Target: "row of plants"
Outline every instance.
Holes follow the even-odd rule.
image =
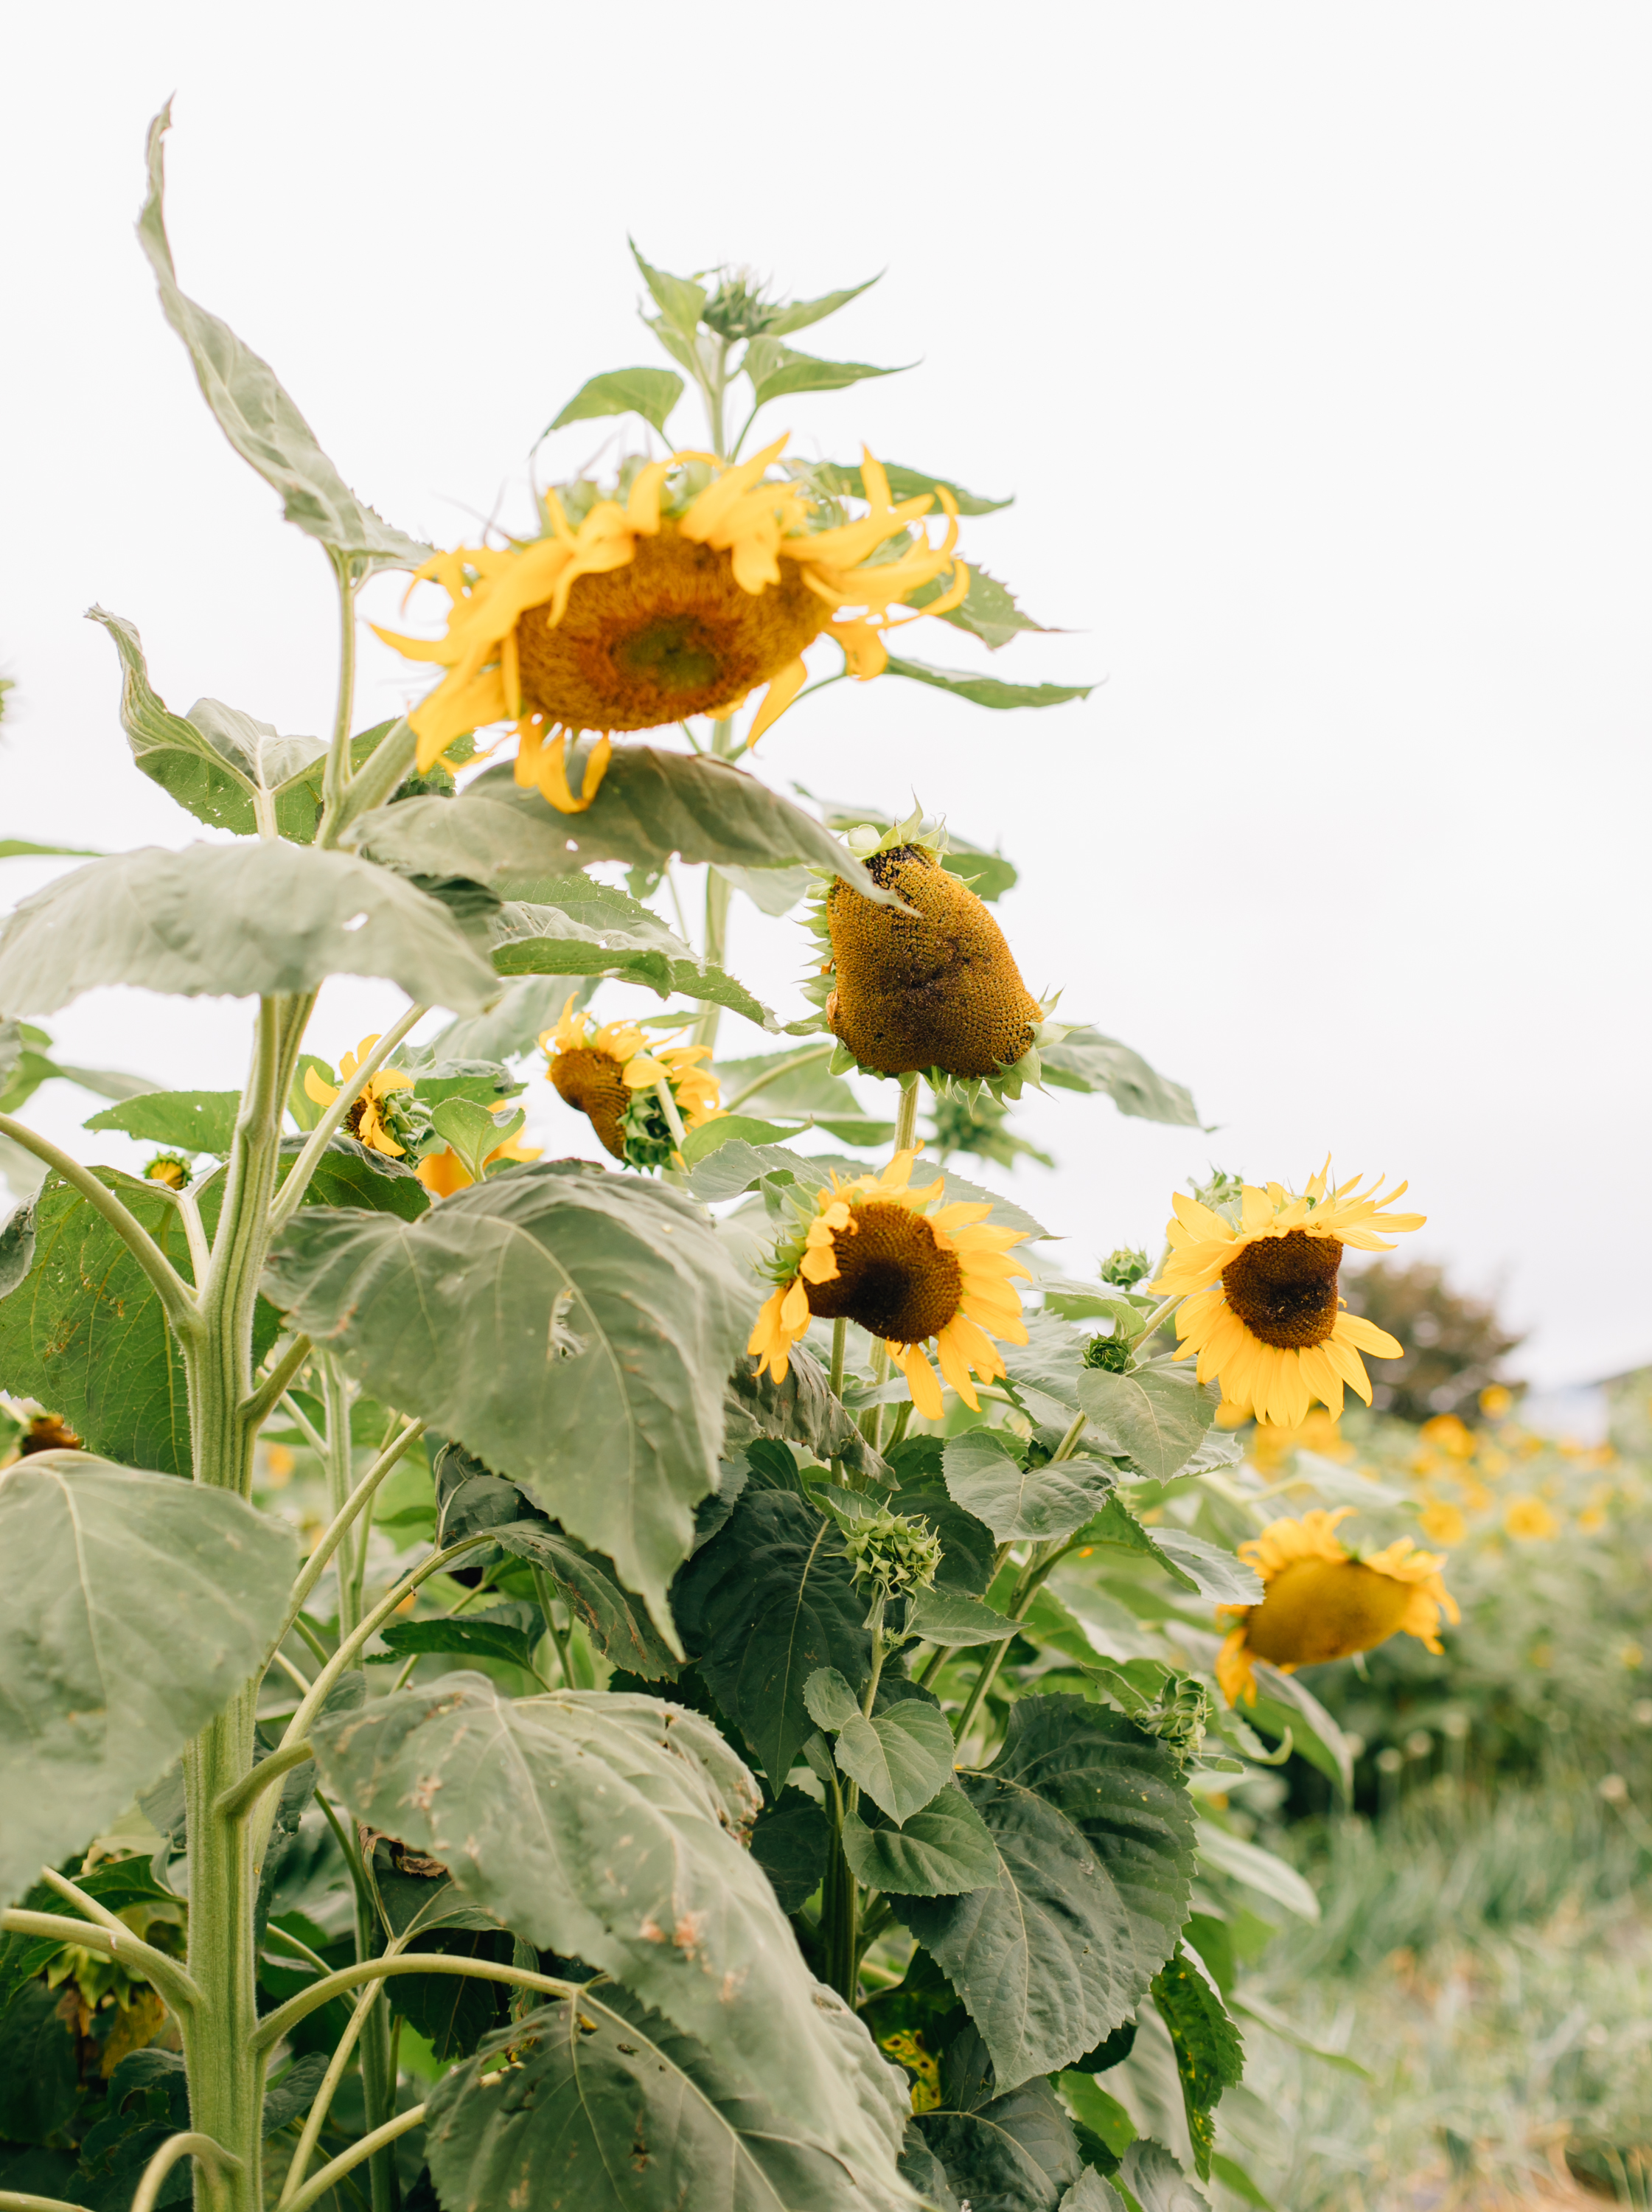
[[[815,689],[894,677],[998,711],[1055,707],[1078,692],[944,668],[890,649],[908,621],[944,620],[993,652],[1036,628],[963,536],[1001,503],[895,463],[788,461],[784,437],[740,456],[764,407],[888,373],[789,346],[855,295],[781,302],[735,271],[676,277],[638,258],[648,325],[673,364],[594,376],[551,423],[623,416],[643,443],[610,470],[537,493],[522,532],[439,552],[388,525],[347,489],[270,368],[178,287],[163,222],[161,115],[138,235],[217,426],[324,552],[339,587],[341,681],[331,738],[291,738],[218,701],[176,714],[152,689],[137,629],[106,611],[132,763],[220,836],[91,860],[0,923],[0,1138],[45,1175],[0,1234],[0,1875],[1,2207],[277,2206],[768,2207],[1165,2212],[1263,2189],[1217,2129],[1256,2034],[1295,2034],[1240,1982],[1277,1917],[1320,1908],[1231,1794],[1297,1753],[1346,1796],[1349,1744],[1294,1669],[1410,1634],[1432,1649],[1455,1601],[1410,1534],[1357,1548],[1341,1502],[1281,1516],[1219,1407],[1290,1429],[1401,1347],[1339,1297],[1339,1265],[1421,1222],[1356,1178],[1251,1182],[1223,1173],[1174,1199],[1162,1255],[1116,1251],[1091,1276],[1060,1272],[1045,1223],[941,1164],[961,1152],[1013,1163],[1023,1086],[1049,1082],[1191,1127],[1193,1102],[1127,1048],[1029,993],[992,907],[1016,871],[924,814],[787,801],[738,762]],[[43,1022],[108,984],[252,1001],[250,1064],[238,1091],[164,1090],[62,1064]],[[406,718],[355,729],[357,593],[396,569],[419,586],[393,645],[440,676]],[[776,919],[804,902],[813,946],[799,1012],[782,1021],[727,968],[733,898]],[[87,1126],[157,1146],[141,1175],[82,1164],[17,1110],[61,1076],[110,1098]],[[337,1060],[313,1049],[317,995],[341,973],[397,984],[406,1011]],[[522,1142],[524,1084],[546,1079],[612,1163],[544,1158]],[[1157,2132],[1108,2080],[1154,2065],[1175,2094]],[[691,383],[704,403],[703,444],[677,447],[669,427]],[[720,1054],[726,1015],[774,1042]]]

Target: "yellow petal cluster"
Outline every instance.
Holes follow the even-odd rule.
[[[949,588],[921,612],[941,614],[963,600],[969,573],[956,558],[957,507],[946,489],[896,502],[881,464],[862,453],[866,515],[835,527],[814,528],[823,505],[793,478],[769,478],[787,441],[783,436],[748,461],[732,465],[689,450],[641,469],[624,498],[599,498],[574,527],[554,491],[544,497],[547,535],[502,549],[463,546],[434,556],[414,577],[441,585],[451,600],[445,635],[427,641],[380,629],[379,635],[409,658],[434,663],[446,672],[410,717],[424,773],[455,738],[480,726],[508,720],[519,732],[518,782],[536,787],[559,811],[582,811],[592,802],[610,757],[609,730],[648,726],[616,709],[605,727],[589,719],[568,721],[555,702],[525,697],[519,626],[531,612],[553,629],[563,622],[580,583],[633,563],[640,543],[668,534],[726,557],[735,586],[754,604],[786,586],[786,563],[819,605],[803,638],[828,634],[843,647],[849,672],[864,680],[881,673],[888,662],[883,635],[895,620],[890,610],[950,571]],[[702,710],[728,714],[762,681],[768,691],[748,738],[753,744],[798,694],[806,677],[795,623],[790,626],[774,664],[748,673],[732,696]],[[695,464],[711,470],[711,480],[677,511],[667,512],[664,495],[672,474]],[[875,556],[931,510],[938,495],[948,525],[939,545],[920,535],[882,561]],[[586,760],[578,794],[568,781],[567,739],[583,727],[604,730]]]
[[[625,1158],[624,1136],[621,1126],[629,1094],[667,1085],[686,1133],[721,1116],[719,1082],[702,1064],[711,1058],[709,1047],[654,1044],[641,1028],[617,1019],[598,1027],[587,1010],[568,1006],[553,1029],[541,1034],[538,1042],[548,1060],[546,1076],[566,1101],[587,1114],[607,1150],[616,1158]]]
[[[787,1378],[792,1347],[802,1340],[816,1310],[836,1317],[843,1304],[827,1288],[852,1281],[858,1262],[857,1240],[889,1244],[887,1216],[904,1217],[908,1236],[893,1266],[908,1277],[898,1297],[911,1310],[927,1309],[934,1321],[920,1339],[884,1338],[887,1351],[905,1376],[915,1408],[925,1419],[940,1419],[944,1400],[925,1346],[932,1340],[941,1375],[969,1407],[980,1410],[973,1380],[993,1381],[1006,1372],[993,1338],[1024,1345],[1028,1338],[1012,1278],[1030,1278],[1030,1271],[1009,1251],[1026,1233],[989,1224],[991,1204],[960,1201],[935,1206],[945,1186],[941,1178],[917,1190],[909,1186],[916,1149],[901,1151],[882,1172],[841,1181],[835,1174],[817,1194],[795,1271],[768,1297],[759,1314],[747,1349],[777,1382]]]
[[[403,1158],[405,1150],[391,1134],[382,1110],[382,1103],[392,1091],[412,1087],[415,1079],[405,1072],[385,1066],[376,1071],[348,1115],[345,1127],[365,1146],[390,1157]],[[306,1069],[304,1082],[305,1095],[313,1103],[325,1108],[334,1103],[380,1040],[379,1032],[363,1038],[355,1053],[344,1053],[340,1063],[342,1086],[330,1086],[313,1066]]]

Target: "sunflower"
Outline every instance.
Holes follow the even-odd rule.
[[[192,1172],[187,1159],[177,1152],[159,1152],[151,1158],[143,1169],[143,1177],[175,1191],[185,1189],[192,1182]]]
[[[987,1382],[1006,1373],[991,1336],[1022,1345],[1029,1340],[1011,1277],[1030,1278],[1030,1271],[1008,1252],[1026,1233],[987,1224],[989,1204],[954,1202],[928,1210],[945,1186],[942,1178],[916,1191],[908,1186],[915,1152],[906,1149],[881,1172],[841,1182],[835,1176],[811,1198],[793,1197],[801,1226],[778,1247],[769,1271],[779,1285],[762,1308],[747,1348],[778,1383],[787,1376],[791,1348],[805,1335],[811,1316],[852,1320],[881,1339],[904,1375],[916,1410],[926,1419],[939,1419],[943,1396],[925,1348],[932,1338],[942,1376],[971,1409],[980,1410],[970,1373]]]
[[[547,1076],[565,1102],[585,1114],[610,1155],[641,1168],[677,1163],[677,1142],[656,1087],[665,1085],[685,1133],[721,1116],[719,1081],[698,1064],[710,1058],[708,1047],[653,1046],[641,1029],[617,1020],[592,1030],[588,1012],[572,1007],[538,1041],[548,1059]]]
[[[405,1150],[392,1133],[386,1103],[395,1092],[413,1088],[415,1079],[405,1072],[386,1066],[376,1072],[349,1109],[343,1125],[346,1131],[366,1147],[391,1157],[403,1157]],[[355,1053],[345,1053],[340,1062],[341,1085],[329,1085],[313,1066],[306,1068],[303,1090],[311,1102],[324,1108],[333,1103],[380,1041],[377,1033],[362,1039]]]
[[[451,1146],[422,1158],[416,1170],[418,1178],[435,1198],[446,1197],[471,1186],[472,1179]],[[517,1137],[510,1138],[484,1155],[483,1168],[495,1161],[528,1163],[542,1158],[543,1147],[525,1146]]]
[[[426,641],[380,629],[378,635],[408,657],[438,663],[447,673],[410,716],[423,773],[454,739],[480,725],[509,720],[519,732],[516,778],[564,812],[584,811],[597,793],[610,754],[610,732],[648,730],[700,714],[728,716],[760,685],[769,686],[748,739],[753,744],[801,690],[805,647],[824,633],[842,647],[848,672],[863,680],[883,672],[892,608],[946,574],[951,582],[921,612],[940,615],[963,602],[969,573],[955,557],[957,507],[947,489],[895,502],[882,465],[863,453],[865,516],[835,524],[841,502],[811,493],[796,477],[768,477],[787,442],[784,437],[738,465],[691,451],[624,471],[610,493],[585,483],[544,495],[544,535],[501,549],[463,546],[433,557],[414,577],[440,583],[452,601],[445,637]],[[566,738],[582,731],[600,732],[575,796],[567,777]],[[914,527],[938,497],[949,520],[940,545]]]
[[[1353,1508],[1275,1520],[1258,1537],[1239,1545],[1239,1557],[1255,1569],[1266,1588],[1260,1605],[1219,1609],[1240,1620],[1226,1637],[1217,1661],[1217,1678],[1231,1706],[1242,1696],[1254,1705],[1257,1693],[1253,1662],[1260,1657],[1288,1674],[1302,1665],[1322,1663],[1373,1648],[1401,1631],[1417,1638],[1433,1653],[1441,1650],[1437,1632],[1442,1613],[1455,1625],[1460,1612],[1440,1577],[1441,1555],[1418,1551],[1410,1537],[1398,1540],[1380,1552],[1360,1557],[1345,1548],[1334,1531]]]
[[[1370,1322],[1344,1310],[1337,1291],[1342,1249],[1390,1250],[1382,1233],[1415,1231],[1426,1218],[1387,1212],[1408,1186],[1382,1196],[1380,1183],[1361,1195],[1357,1177],[1330,1188],[1324,1170],[1296,1194],[1278,1184],[1241,1187],[1224,1212],[1178,1193],[1173,1199],[1175,1218],[1166,1225],[1170,1255],[1152,1290],[1183,1299],[1175,1316],[1182,1356],[1196,1354],[1200,1382],[1219,1377],[1226,1398],[1278,1427],[1298,1425],[1316,1398],[1336,1417],[1342,1412],[1345,1383],[1370,1404],[1372,1392],[1359,1353],[1399,1358],[1404,1347]]]

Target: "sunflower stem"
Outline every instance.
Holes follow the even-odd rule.
[[[355,627],[355,598],[358,586],[344,557],[331,554],[340,605],[340,662],[334,728],[325,769],[323,785],[324,819],[330,827],[342,813],[350,778],[350,727],[353,717],[356,647]]]
[[[823,1044],[811,1048],[799,1054],[780,1058],[724,1102],[725,1110],[732,1113],[754,1096],[784,1076],[829,1057],[836,1048],[836,1041],[834,1037]]]
[[[914,1145],[917,1110],[919,1078],[915,1073],[902,1076],[894,1142],[894,1159]],[[875,1450],[880,1449],[884,1407],[880,1404],[872,1407],[861,1418],[862,1435]],[[872,1387],[878,1389],[888,1378],[892,1361],[885,1340],[875,1340],[872,1358]]]
[[[1183,1294],[1175,1294],[1165,1298],[1150,1312],[1141,1330],[1131,1341],[1130,1348],[1133,1354],[1138,1352],[1182,1303]]]

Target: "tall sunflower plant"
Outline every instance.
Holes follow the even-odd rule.
[[[1220,1800],[1293,1744],[1346,1778],[1336,1728],[1291,1670],[1441,1620],[1439,1564],[1400,1543],[1367,1559],[1332,1520],[1279,1523],[1212,1419],[1223,1394],[1277,1424],[1368,1389],[1362,1358],[1397,1350],[1338,1302],[1337,1262],[1417,1218],[1327,1176],[1178,1197],[1163,1260],[1120,1252],[1092,1279],[1060,1274],[1030,1213],[952,1172],[955,1155],[1016,1163],[1012,1108],[1029,1082],[1109,1096],[1123,1112],[1193,1125],[1187,1091],[1025,987],[993,908],[1016,871],[926,816],[779,793],[744,763],[783,714],[792,749],[820,724],[806,694],[840,679],[916,681],[993,711],[1052,707],[1082,687],[1017,686],[908,657],[897,629],[938,619],[997,650],[1036,625],[975,560],[966,531],[999,504],[865,449],[852,465],[799,459],[764,410],[890,372],[796,351],[789,340],[856,295],[781,303],[740,274],[672,277],[638,257],[649,325],[672,364],[593,376],[550,426],[615,416],[633,449],[605,471],[535,491],[530,529],[440,551],[394,528],[347,488],[272,370],[179,287],[163,220],[163,113],[152,125],[140,240],[217,425],[326,556],[338,586],[341,682],[330,738],[293,738],[213,699],[177,714],[152,689],[137,630],[104,609],[134,765],[217,834],[209,842],[88,858],[0,922],[0,1166],[33,1188],[0,1234],[0,2212],[197,2203],[216,2212],[729,2206],[822,2212],[1189,2204],[1212,2178],[1260,2200],[1218,2142],[1218,2104],[1242,2068],[1241,1957],[1264,1901],[1311,1913],[1313,1896]],[[252,1001],[250,1061],[240,1091],[165,1090],[61,1064],[40,1019],[106,984]],[[357,593],[381,571],[415,586],[392,643],[425,689],[406,717],[355,728]],[[813,981],[785,1024],[728,972],[727,915],[736,890],[797,937]],[[104,1092],[88,1127],[156,1146],[144,1173],[82,1163],[23,1117],[34,1091],[61,1078]],[[314,1048],[317,996],[335,974],[382,978],[407,1002],[380,1034]],[[532,1096],[596,1139],[595,1164],[526,1145],[522,1095]],[[767,1042],[719,1054],[726,1013]],[[671,429],[692,383],[704,429]]]

